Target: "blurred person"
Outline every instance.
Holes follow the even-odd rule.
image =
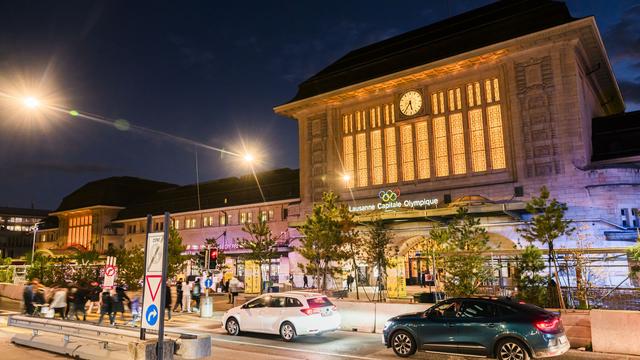
[[[240,286],[240,282],[234,275],[229,282],[229,303],[235,305],[235,299],[238,295]]]
[[[67,293],[66,289],[62,286],[54,288],[52,300],[50,304],[50,308],[53,309],[55,314],[60,314],[61,319],[65,319],[65,312],[67,305]]]
[[[100,313],[100,304],[101,294],[103,290],[102,289],[98,282],[92,282],[91,284],[91,288],[90,288],[88,296],[89,300],[89,307],[87,313],[89,313],[90,314],[95,304],[96,308],[96,314]]]
[[[119,311],[121,314],[121,318],[124,322],[125,318],[124,316],[125,310],[125,302],[130,303],[130,299],[126,293],[124,287],[120,283],[115,290],[116,294],[114,304],[114,316],[116,316]]]
[[[79,311],[82,315],[82,321],[86,321],[86,310],[85,306],[87,301],[87,289],[86,284],[82,283],[78,287],[75,295],[72,312],[72,316],[74,316],[76,320],[80,320],[78,313]]]
[[[34,278],[32,281],[27,283],[24,288],[23,291],[24,310],[27,315],[33,315],[34,311],[34,307],[33,303],[34,297],[34,284],[37,284],[37,279]]]
[[[115,325],[115,317],[113,311],[113,297],[111,293],[108,289],[104,289],[100,296],[100,315],[98,325],[101,325],[104,315],[108,315],[109,319],[110,325]]]
[[[201,283],[199,278],[196,278],[192,288],[192,298],[195,302],[195,308],[199,310],[200,306],[201,287]]]
[[[176,301],[175,305],[173,309],[174,313],[176,311],[179,305],[181,311],[185,310],[184,309],[182,301],[183,301],[183,296],[182,279],[178,279],[177,283],[176,284]]]
[[[190,313],[191,311],[191,288],[190,283],[185,280],[182,284],[183,295],[182,302],[185,309],[184,308],[183,313],[185,310]]]

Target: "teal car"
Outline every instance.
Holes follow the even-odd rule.
[[[558,356],[569,350],[570,346],[559,316],[536,306],[506,299],[464,298],[455,298],[440,302],[423,312],[401,315],[387,320],[383,330],[383,341],[386,346],[392,348],[396,355],[403,357],[411,356],[417,351],[422,351],[491,357],[501,360],[524,360]]]

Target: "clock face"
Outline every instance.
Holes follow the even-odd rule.
[[[412,90],[403,94],[400,99],[399,105],[401,113],[406,116],[411,116],[417,114],[421,109],[423,104],[422,95],[418,91]]]

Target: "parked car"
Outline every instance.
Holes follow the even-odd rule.
[[[392,348],[396,355],[403,357],[412,356],[417,350],[492,357],[502,360],[527,360],[531,358],[540,358],[558,356],[569,350],[570,345],[559,316],[536,306],[506,299],[464,298],[456,298],[440,302],[423,312],[407,314],[394,317],[387,321],[383,330],[383,341],[386,346]]]
[[[279,334],[284,341],[292,341],[296,336],[312,334],[318,335],[337,330],[341,322],[341,317],[337,309],[325,295],[314,293],[292,291],[290,292],[265,294],[249,301],[241,306],[235,307],[226,312],[222,320],[229,335],[238,335],[241,331]]]

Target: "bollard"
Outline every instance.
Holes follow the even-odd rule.
[[[201,299],[200,310],[200,317],[205,318],[211,318],[213,315],[213,297],[207,295]]]

